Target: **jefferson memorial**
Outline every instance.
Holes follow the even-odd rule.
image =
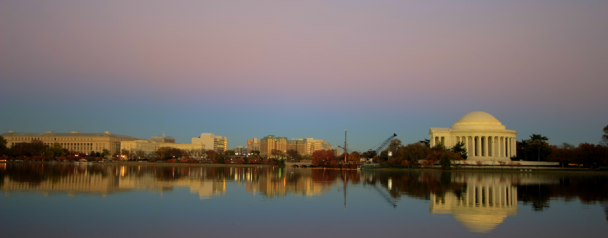
[[[487,162],[510,161],[511,157],[516,156],[516,131],[512,130],[507,130],[505,126],[493,116],[488,113],[479,111],[475,111],[465,115],[461,118],[450,128],[430,128],[429,133],[430,143],[431,147],[442,143],[446,148],[450,148],[462,141],[467,151],[467,161],[482,161]]]

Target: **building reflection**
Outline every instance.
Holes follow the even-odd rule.
[[[503,222],[507,216],[517,215],[517,188],[513,186],[510,180],[498,178],[493,176],[477,176],[473,174],[469,174],[455,178],[457,182],[467,183],[463,190],[459,192],[451,191],[445,192],[442,196],[431,192],[430,199],[430,212],[438,214],[452,214],[456,220],[472,232],[487,233]]]
[[[25,191],[32,191],[39,192],[46,196],[52,193],[65,193],[69,196],[75,196],[79,194],[97,194],[104,196],[114,193],[140,190],[144,190],[160,194],[170,192],[178,188],[188,188],[191,194],[197,194],[201,200],[217,196],[225,195],[227,183],[235,183],[239,186],[244,184],[246,191],[268,197],[285,196],[289,194],[301,196],[312,196],[319,195],[330,189],[335,180],[335,172],[322,173],[325,177],[315,180],[310,169],[292,169],[261,167],[199,167],[177,166],[141,166],[83,165],[66,163],[57,165],[39,164],[8,164],[8,173],[1,175],[0,190],[9,196],[12,192]],[[6,164],[5,165],[0,171],[7,171]]]
[[[253,195],[270,198],[288,196],[316,196],[324,194],[335,186],[344,196],[344,209],[349,196],[359,196],[361,191],[377,193],[377,199],[382,199],[395,208],[400,208],[399,199],[403,196],[415,199],[428,200],[430,214],[449,214],[469,231],[483,233],[491,232],[511,216],[517,215],[520,206],[526,206],[536,211],[543,211],[550,208],[550,202],[558,197],[568,201],[576,199],[585,204],[608,204],[608,176],[588,176],[522,172],[524,173],[442,172],[423,170],[382,171],[369,171],[283,168],[262,166],[242,167],[227,167],[158,166],[151,164],[136,166],[118,166],[111,164],[77,164],[65,163],[53,164],[31,163],[0,163],[0,191],[9,196],[15,192],[37,192],[45,196],[52,194],[65,194],[69,196],[77,196],[81,194],[93,194],[105,196],[115,193],[135,191],[148,191],[161,197],[165,194],[177,189],[188,189],[191,194],[201,199],[206,199],[225,195],[228,189],[244,190]],[[372,185],[372,189],[360,189]],[[355,193],[349,194],[355,188]]]
[[[471,232],[487,233],[493,230],[509,216],[513,216],[517,215],[518,209],[518,188],[522,186],[528,186],[532,185],[536,187],[544,185],[559,184],[558,177],[536,174],[470,173],[449,173],[450,179],[452,183],[463,184],[462,189],[430,194],[430,212],[437,214],[452,214],[454,218]]]

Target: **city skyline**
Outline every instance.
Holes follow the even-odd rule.
[[[172,2],[135,0],[94,2],[59,1],[0,1],[0,134],[11,130],[19,132],[70,131],[97,132],[110,131],[139,138],[148,138],[166,133],[183,144],[203,132],[212,132],[229,138],[227,148],[245,146],[249,138],[276,135],[292,138],[319,138],[333,145],[344,144],[344,129],[348,129],[349,149],[366,151],[395,133],[405,145],[427,138],[430,127],[449,127],[461,117],[472,111],[487,111],[509,128],[517,131],[518,142],[536,133],[547,136],[550,144],[598,143],[608,116],[605,106],[608,84],[608,22],[605,1],[590,0],[573,2],[539,1],[444,2],[432,1],[292,1],[186,1]]]

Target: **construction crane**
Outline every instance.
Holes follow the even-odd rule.
[[[397,137],[397,134],[395,132],[394,134],[378,145],[369,150],[370,151],[372,151],[376,153],[376,155],[379,155],[384,148],[395,138]]]

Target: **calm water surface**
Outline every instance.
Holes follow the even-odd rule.
[[[28,164],[2,163],[0,167],[0,237],[442,237],[474,237],[478,236],[507,237],[608,237],[608,176],[560,174],[464,172],[398,171],[351,171],[257,167],[181,167],[145,165],[136,166],[54,164]]]

